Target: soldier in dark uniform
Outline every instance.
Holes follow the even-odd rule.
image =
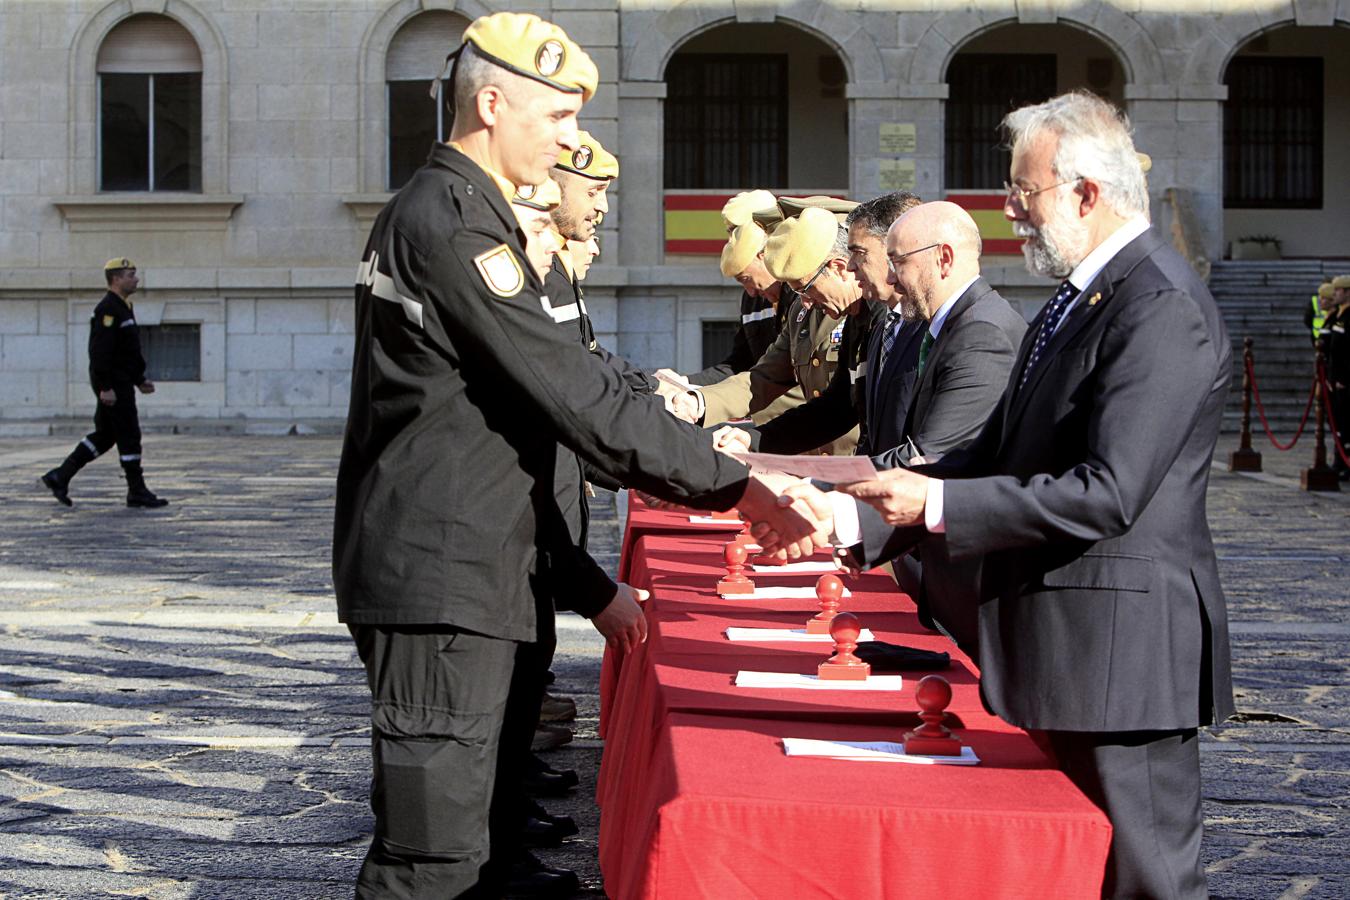
[[[488,815],[500,736],[518,644],[538,637],[540,558],[559,545],[554,487],[558,443],[564,443],[605,473],[670,500],[721,510],[733,506],[791,536],[796,557],[828,539],[799,508],[777,506],[786,479],[757,476],[711,447],[710,437],[667,416],[658,400],[634,394],[612,369],[563,335],[544,308],[543,284],[527,265],[523,235],[507,203],[517,184],[540,184],[560,153],[577,149],[575,114],[595,90],[599,76],[591,60],[562,30],[529,14],[499,13],[478,19],[466,30],[453,75],[455,115],[451,142],[434,146],[428,161],[377,216],[357,273],[352,394],[337,483],[333,567],[340,622],[349,624],[371,689],[374,837],[356,886],[358,897],[459,897],[478,886],[488,847]]]
[[[120,257],[108,261],[103,268],[108,290],[93,312],[88,346],[91,386],[98,400],[94,420],[95,429],[82,440],[60,466],[45,473],[40,479],[59,502],[67,506],[73,505],[69,495],[70,481],[85,466],[116,444],[127,483],[127,507],[158,508],[168,505],[168,501],[155,495],[147,488],[143,478],[141,435],[136,404],[136,393],[153,394],[156,385],[145,376],[146,364],[141,352],[137,325],[130,298],[139,285],[137,268],[130,259]]]

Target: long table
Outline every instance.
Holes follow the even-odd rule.
[[[841,602],[882,640],[951,653],[952,667],[942,673],[954,687],[947,723],[983,760],[973,767],[788,758],[782,748],[783,737],[894,741],[918,723],[913,688],[922,673],[907,673],[900,693],[747,689],[733,686],[740,669],[810,673],[831,649],[829,644],[730,643],[723,634],[728,626],[799,627],[815,610],[815,601],[722,599],[714,592],[727,533],[680,532],[673,516],[666,530],[634,534],[626,544],[629,582],[653,591],[647,606],[649,640],[623,660],[607,653],[601,701],[606,744],[596,798],[601,807],[600,860],[607,892],[613,898],[864,897],[1097,897],[1110,838],[1107,818],[1058,771],[1026,733],[987,713],[980,702],[976,666],[944,638],[920,627],[912,604],[883,573],[844,578],[853,595]],[[813,586],[816,576],[754,573],[756,585]]]

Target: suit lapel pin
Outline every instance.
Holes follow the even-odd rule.
[[[1090,307],[1096,305],[1100,300],[1102,296],[1100,292],[1095,292],[1089,299],[1088,304]]]

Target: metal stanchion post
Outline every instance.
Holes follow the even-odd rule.
[[[1318,338],[1315,367],[1314,402],[1316,409],[1315,453],[1312,467],[1303,470],[1301,474],[1301,488],[1306,491],[1340,491],[1339,481],[1334,470],[1326,464],[1325,421],[1321,384],[1321,374],[1324,370],[1326,343],[1325,338]]]
[[[1262,454],[1253,449],[1251,439],[1251,419],[1252,375],[1254,368],[1253,341],[1251,337],[1244,338],[1243,363],[1244,367],[1242,385],[1243,394],[1240,445],[1238,449],[1230,454],[1228,468],[1229,472],[1262,472]]]

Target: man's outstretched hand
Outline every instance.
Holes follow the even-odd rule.
[[[929,478],[905,469],[898,468],[880,472],[877,479],[836,486],[838,490],[865,502],[877,509],[887,524],[898,527],[923,524]]]

